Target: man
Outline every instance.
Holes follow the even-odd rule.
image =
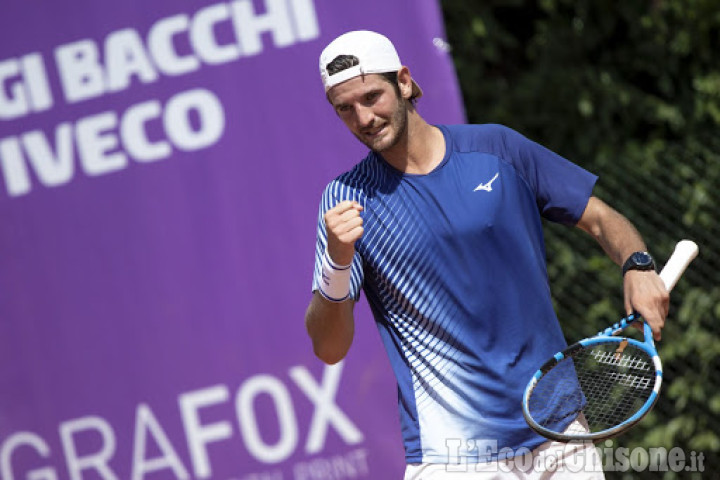
[[[551,451],[561,462],[584,461],[589,465],[599,463],[593,448],[567,451],[530,431],[521,414],[521,397],[527,381],[543,360],[566,346],[551,301],[547,277],[541,218],[576,226],[592,235],[615,262],[623,266],[626,311],[642,313],[658,340],[668,309],[668,295],[635,228],[624,217],[591,194],[597,177],[506,127],[495,125],[432,126],[423,120],[414,105],[424,93],[402,64],[391,41],[375,32],[358,31],[345,34],[332,41],[320,55],[321,76],[329,103],[351,132],[371,150],[366,158],[328,185],[321,200],[313,294],[305,322],[317,356],[330,365],[343,359],[351,346],[354,329],[353,308],[363,288],[398,380],[400,417],[407,461],[406,479],[484,478],[482,469],[507,469],[517,476],[542,474],[537,468],[520,468],[511,462],[524,458],[532,461]]]

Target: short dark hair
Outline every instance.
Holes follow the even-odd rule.
[[[326,70],[330,76],[357,65],[360,63],[359,59],[353,55],[339,55],[326,65]],[[393,86],[398,97],[401,96],[398,80],[398,72],[385,72],[380,74],[385,80]],[[414,105],[416,98],[411,96],[410,100]]]
[[[326,70],[330,76],[334,75],[342,71],[357,65],[360,63],[358,58],[353,55],[339,55],[333,59],[330,63],[326,65]]]

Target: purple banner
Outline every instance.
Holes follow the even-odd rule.
[[[328,368],[313,356],[303,319],[310,295],[318,204],[324,184],[365,156],[365,150],[343,126],[325,100],[317,68],[319,51],[334,37],[350,29],[374,29],[389,36],[425,93],[418,108],[431,123],[457,123],[463,120],[460,96],[445,42],[439,7],[435,0],[342,2],[327,0],[277,0],[105,2],[100,0],[27,2],[5,0],[0,25],[0,480],[161,479],[216,479],[220,480],[398,478],[404,467],[394,379],[364,299],[358,308],[356,341],[344,363]]]

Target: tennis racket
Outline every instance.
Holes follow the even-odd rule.
[[[633,314],[592,337],[579,341],[553,356],[533,375],[524,393],[522,404],[524,418],[532,429],[547,438],[563,442],[580,441],[598,441],[615,436],[631,428],[649,412],[657,400],[662,382],[662,366],[653,339],[651,329],[638,314]],[[660,274],[668,292],[673,288],[688,265],[698,254],[698,246],[690,240],[681,240]],[[634,322],[643,322],[644,342],[617,335]]]

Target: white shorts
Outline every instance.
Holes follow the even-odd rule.
[[[489,480],[493,479],[550,480],[603,480],[604,476],[601,458],[592,442],[583,442],[565,443],[553,441],[547,441],[531,452],[502,460],[470,464],[453,465],[445,464],[416,463],[407,465],[404,480]],[[579,427],[581,423],[577,420],[567,428]]]

